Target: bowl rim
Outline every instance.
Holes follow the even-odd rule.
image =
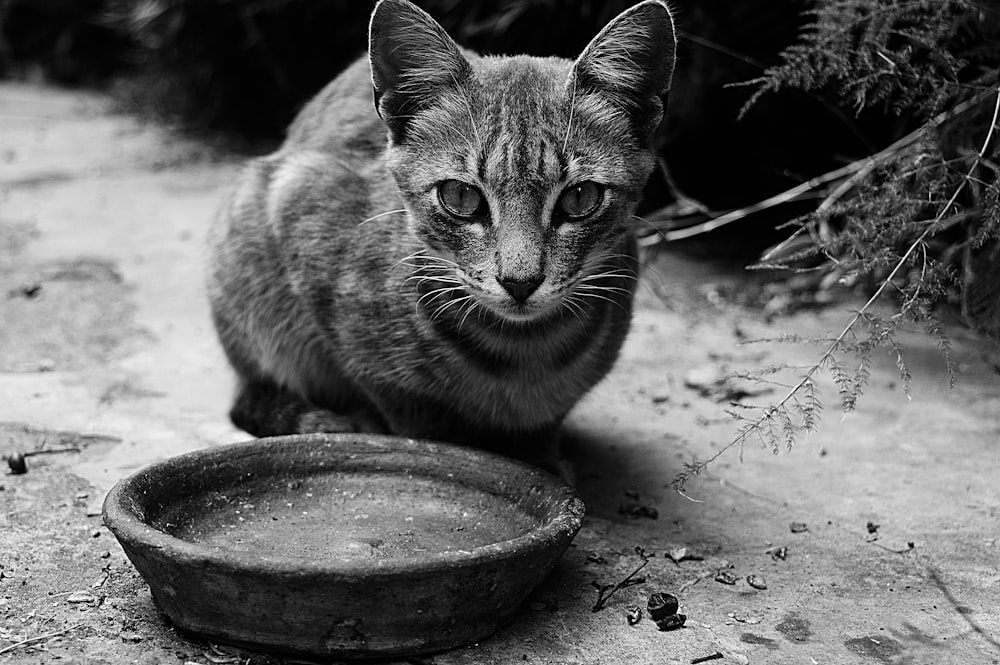
[[[410,576],[436,572],[443,568],[452,569],[476,566],[488,561],[506,559],[540,549],[567,536],[571,539],[581,527],[586,506],[575,490],[559,478],[527,463],[482,450],[436,441],[394,435],[359,433],[321,433],[266,437],[230,444],[206,447],[149,464],[117,482],[107,494],[103,503],[103,521],[124,547],[158,552],[157,557],[198,565],[201,570],[239,570],[246,574],[273,577],[316,577],[349,579],[394,576]],[[178,468],[239,448],[264,450],[287,442],[328,443],[343,439],[392,445],[419,446],[436,453],[474,458],[503,472],[503,467],[518,468],[552,491],[555,513],[540,525],[517,537],[464,550],[452,550],[406,557],[378,559],[329,559],[315,560],[293,557],[269,557],[187,541],[157,529],[138,515],[135,509],[143,505],[136,497],[139,485],[151,477],[167,473],[176,474]]]

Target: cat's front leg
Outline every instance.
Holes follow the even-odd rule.
[[[271,381],[258,379],[241,383],[233,406],[230,412],[230,418],[236,426],[257,437],[324,432],[330,433],[343,432],[360,432],[381,433],[387,431],[384,421],[373,410],[362,408],[355,409],[348,413],[340,413],[315,405],[291,390],[282,387]]]

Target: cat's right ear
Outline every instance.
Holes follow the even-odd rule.
[[[471,66],[456,44],[430,15],[407,0],[380,0],[373,11],[369,31],[369,54],[376,109],[389,128],[396,141],[400,138],[410,117],[428,105],[444,88],[458,86],[471,75]]]

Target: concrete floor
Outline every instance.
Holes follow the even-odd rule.
[[[485,663],[685,663],[718,653],[719,664],[999,663],[1000,647],[1000,383],[966,330],[954,330],[957,384],[951,389],[932,340],[916,331],[902,337],[913,380],[911,400],[904,395],[891,358],[879,358],[856,414],[841,417],[834,388],[822,389],[826,408],[819,432],[776,456],[754,444],[725,454],[687,488],[692,502],[668,487],[685,462],[708,457],[736,433],[724,400],[685,384],[692,374],[810,363],[820,355],[815,345],[741,344],[742,339],[836,333],[859,302],[770,321],[725,299],[743,283],[741,275],[668,253],[656,257],[645,281],[631,335],[616,370],[575,409],[567,426],[568,453],[574,462],[589,516],[569,552],[513,624],[479,645],[413,661],[438,665]],[[82,452],[28,457],[28,474],[0,476],[0,663],[140,663],[295,662],[221,646],[175,632],[154,609],[149,592],[100,521],[99,504],[113,483],[147,463],[190,450],[245,439],[225,420],[233,381],[214,337],[202,288],[202,241],[209,219],[239,162],[126,116],[111,114],[103,96],[7,84],[0,86],[0,453],[77,446]],[[683,630],[661,633],[649,619],[629,627],[626,606],[642,604],[653,590],[677,594],[688,620]],[[643,571],[646,582],[620,592],[599,612],[590,612],[599,585],[619,581],[639,564],[636,546],[655,554]],[[656,509],[657,518],[628,516],[619,510],[630,501]],[[675,562],[664,554],[682,546],[697,558]],[[735,573],[735,586],[714,581],[720,568]],[[745,580],[752,573],[766,580],[766,589],[754,589]],[[767,553],[773,547],[787,547],[784,560]],[[748,398],[766,404],[778,393]]]

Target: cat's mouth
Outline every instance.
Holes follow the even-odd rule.
[[[550,306],[521,303],[511,300],[509,300],[502,305],[502,311],[498,312],[502,317],[510,321],[519,322],[527,322],[539,320],[551,312],[554,308]]]
[[[478,293],[479,299],[483,306],[500,318],[508,322],[523,323],[534,322],[548,317],[559,309],[559,297],[539,295],[533,296],[529,299],[521,301],[503,294],[490,294],[480,290]]]

